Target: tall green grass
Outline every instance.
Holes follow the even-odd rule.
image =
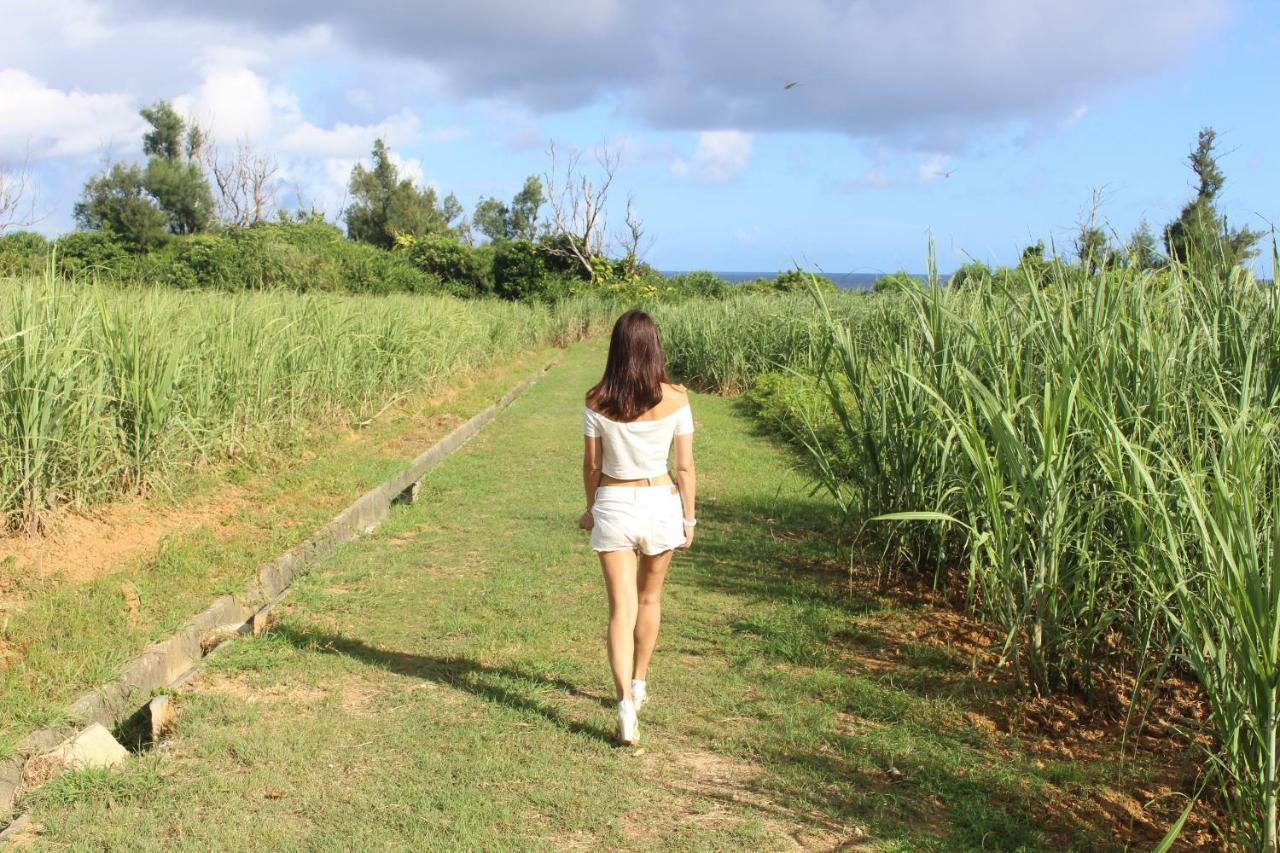
[[[866,544],[882,547],[890,572],[929,572],[1003,632],[1003,660],[1029,692],[1090,692],[1102,675],[1125,669],[1144,679],[1169,667],[1195,676],[1205,689],[1213,746],[1207,763],[1236,840],[1265,850],[1277,850],[1277,801],[1280,794],[1280,428],[1280,325],[1276,290],[1242,270],[1204,265],[1145,273],[1112,269],[1093,276],[1058,263],[1046,284],[1012,277],[973,282],[960,292],[931,286],[887,296],[844,295],[805,307],[798,303],[739,302],[730,310],[696,308],[663,324],[664,338],[684,374],[734,391],[770,371],[812,373],[794,381],[821,389],[828,415],[820,430],[806,406],[793,430],[810,449],[818,478],[844,505]]]
[[[398,396],[440,388],[457,375],[528,347],[571,341],[605,327],[614,311],[606,302],[579,298],[548,306],[409,295],[383,296],[203,293],[150,288],[118,288],[44,279],[0,279],[0,517],[7,528],[39,532],[58,507],[88,504],[152,489],[174,470],[219,460],[240,459],[270,448],[318,421],[339,418],[355,424],[372,416]]]

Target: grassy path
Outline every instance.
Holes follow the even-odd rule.
[[[1010,738],[971,724],[965,710],[978,690],[958,652],[905,638],[912,614],[882,600],[850,598],[833,576],[828,507],[807,494],[784,449],[753,433],[750,419],[730,400],[695,397],[702,525],[695,550],[677,557],[668,587],[662,636],[650,678],[654,700],[642,716],[642,749],[612,747],[612,697],[603,647],[604,595],[595,559],[574,523],[580,507],[578,426],[581,394],[599,372],[604,350],[593,343],[572,348],[561,365],[471,444],[431,474],[419,505],[397,511],[378,534],[345,549],[301,583],[268,636],[224,648],[179,699],[182,715],[172,737],[116,774],[72,773],[31,796],[37,844],[59,849],[201,849],[232,846],[251,849],[834,849],[1106,849],[1116,846],[1105,826],[1046,804],[1087,797],[1110,768],[1030,760]]]

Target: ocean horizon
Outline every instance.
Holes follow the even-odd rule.
[[[875,280],[887,273],[825,273],[818,273],[829,279],[841,289],[854,290],[870,290]],[[712,273],[729,282],[740,283],[760,279],[772,280],[778,276],[780,272],[740,271],[712,271]],[[668,277],[685,274],[692,271],[683,271],[661,270],[661,274]],[[912,277],[924,280],[928,277],[923,273],[909,273]],[[947,277],[942,275],[943,281]]]

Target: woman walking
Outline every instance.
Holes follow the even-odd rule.
[[[635,310],[623,314],[614,325],[603,379],[587,393],[583,427],[585,439],[583,469],[587,509],[579,520],[600,560],[609,599],[608,651],[618,702],[618,740],[630,746],[638,741],[637,713],[647,701],[646,676],[659,631],[661,590],[674,550],[689,549],[694,539],[696,482],[692,450],[693,421],[685,388],[670,383],[656,325],[647,313]],[[673,444],[675,449],[675,478],[669,473],[668,462]]]

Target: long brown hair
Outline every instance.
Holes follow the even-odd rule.
[[[648,314],[639,310],[631,310],[619,317],[613,328],[603,379],[587,393],[587,405],[612,420],[627,422],[634,420],[658,404],[663,398],[662,382],[669,382],[665,360],[656,324]]]

